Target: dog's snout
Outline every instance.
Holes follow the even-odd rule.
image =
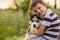
[[[33,27],[35,28],[36,26],[34,23]]]

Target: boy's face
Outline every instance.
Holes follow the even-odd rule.
[[[33,11],[38,12],[42,14],[43,13],[45,13],[46,9],[45,5],[38,3],[37,3],[35,7],[32,8]]]

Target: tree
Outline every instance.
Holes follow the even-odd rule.
[[[57,6],[56,1],[56,0],[55,1],[54,8],[56,9]]]

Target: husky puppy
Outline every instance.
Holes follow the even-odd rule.
[[[26,35],[25,40],[32,40],[34,38],[39,37],[37,35],[33,35],[32,32],[37,28],[39,28],[41,22],[41,18],[39,13],[34,14],[30,13],[30,19],[29,23],[30,25],[26,33]]]

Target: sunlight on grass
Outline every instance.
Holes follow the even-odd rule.
[[[7,11],[8,12],[4,11],[0,13],[0,40],[3,40],[4,38],[6,38],[10,40],[11,37],[11,40],[14,40],[15,38],[17,38],[17,39],[22,39],[22,36],[26,32],[26,29],[29,23],[28,23],[28,15],[23,15],[23,11],[20,10],[19,11]],[[19,35],[19,37],[17,37],[13,35]],[[10,37],[10,36],[12,36]],[[9,36],[9,37],[8,37]],[[21,37],[20,37],[21,36]]]
[[[6,40],[24,40],[24,35],[20,36],[16,37],[18,36],[8,37],[4,39]]]

